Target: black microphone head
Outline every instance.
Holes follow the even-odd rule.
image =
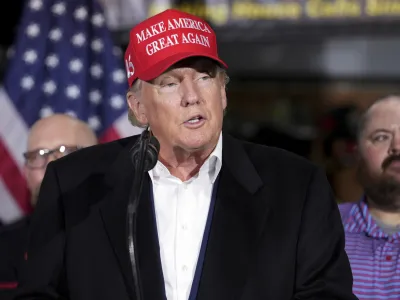
[[[145,171],[146,172],[154,168],[157,162],[160,148],[160,144],[158,140],[153,136],[151,136],[149,142],[148,147],[146,152]]]
[[[155,149],[157,153],[157,156],[160,150],[160,144],[158,140],[155,136],[151,136],[150,140],[149,145],[153,145],[151,146],[155,147]]]
[[[137,171],[138,170],[142,158],[143,158],[142,167],[144,173],[154,168],[157,162],[160,148],[159,141],[155,137],[150,135],[146,129],[141,135],[134,145],[131,149],[131,159]]]

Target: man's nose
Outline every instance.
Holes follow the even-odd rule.
[[[187,106],[198,103],[200,98],[198,90],[196,86],[193,82],[188,80],[182,83],[182,106]]]
[[[50,153],[47,159],[47,164],[53,161],[58,159],[59,158],[63,156],[60,152],[56,151],[51,153]]]
[[[396,133],[393,137],[390,147],[389,152],[389,154],[393,155],[394,154],[400,154],[400,133]]]
[[[49,156],[47,160],[47,164],[59,158],[53,153],[50,155]]]

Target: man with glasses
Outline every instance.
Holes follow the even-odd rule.
[[[31,129],[28,137],[27,150],[23,155],[25,159],[24,171],[29,189],[31,194],[31,204],[33,208],[36,206],[39,191],[46,169],[46,167],[49,162],[64,156],[81,148],[91,146],[97,144],[97,139],[93,131],[83,122],[67,115],[57,114],[41,119],[34,124]],[[18,282],[18,276],[17,271],[19,263],[22,261],[24,254],[28,228],[30,217],[28,216],[21,220],[0,229],[0,300],[11,299]]]
[[[31,204],[35,206],[37,199],[40,186],[44,176],[47,164],[51,161],[84,147],[91,146],[97,144],[97,140],[95,135],[91,129],[83,122],[67,115],[54,115],[47,118],[39,120],[32,128],[28,140],[28,148],[24,155],[26,163],[25,166],[25,173],[29,189],[31,192]]]

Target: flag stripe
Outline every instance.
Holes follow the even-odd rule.
[[[17,288],[18,284],[17,282],[0,282],[0,289],[5,289],[3,290],[9,289],[13,289]]]
[[[1,177],[9,192],[13,197],[24,214],[30,212],[30,207],[28,199],[29,199],[29,193],[26,187],[26,182],[20,170],[16,166],[16,164],[11,154],[7,150],[1,138],[0,139],[0,155],[1,159],[0,172]]]
[[[105,143],[119,138],[119,134],[118,133],[115,129],[114,127],[110,127],[100,138],[99,141],[101,143]]]
[[[140,134],[143,130],[142,128],[135,126],[133,126],[130,122],[128,118],[128,113],[124,113],[121,117],[118,118],[114,124],[114,126],[116,130],[121,137],[126,137],[128,136]]]
[[[2,222],[2,223],[6,224],[10,223],[24,215],[24,213],[18,205],[14,198],[9,192],[6,185],[3,182],[1,178],[0,179],[0,218]]]
[[[4,88],[1,85],[0,90],[0,105],[1,109],[0,120],[0,136],[11,154],[19,169],[22,169],[24,163],[23,158],[22,151],[26,148],[27,138],[27,134],[28,130],[26,125],[19,113],[18,113]]]

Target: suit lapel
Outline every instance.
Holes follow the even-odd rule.
[[[130,192],[133,181],[133,166],[131,162],[129,150],[132,146],[132,143],[124,148],[109,172],[106,176],[106,183],[110,188],[109,193],[105,196],[103,204],[100,209],[105,229],[107,233],[115,254],[129,294],[134,300],[134,286],[132,269],[129,254],[127,242],[126,212]],[[155,220],[150,193],[150,187],[149,178],[146,173],[142,193],[142,197],[139,205],[137,223],[137,251],[139,258],[139,265],[144,297],[148,299],[160,300],[165,298],[164,284],[159,253],[159,247]]]
[[[262,188],[267,190],[250,160],[241,143],[224,134],[223,147],[223,166],[221,171],[213,219],[202,272],[197,300],[213,300],[238,298],[246,281],[248,267],[260,235],[266,221],[267,211],[266,201],[257,197],[257,191]],[[268,197],[268,191],[263,191],[262,195]]]
[[[140,270],[144,299],[164,300],[166,299],[164,281],[161,264],[159,243],[158,238],[157,227],[155,218],[154,203],[152,195],[152,190],[150,176],[146,174],[143,185],[143,198],[142,198],[139,206],[138,225],[137,239]]]

